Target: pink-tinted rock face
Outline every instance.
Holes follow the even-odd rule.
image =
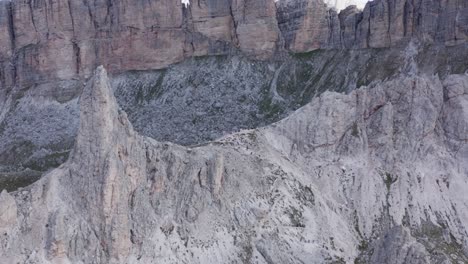
[[[11,56],[12,52],[12,48],[11,46],[12,42],[10,36],[10,19],[8,9],[4,7],[5,4],[0,3],[0,59],[3,60],[7,59]]]
[[[343,10],[339,15],[335,12],[328,10],[321,0],[282,0],[277,2],[279,26],[284,37],[287,49],[297,52],[301,52],[324,48],[380,48],[397,46],[407,43],[410,39],[415,38],[422,42],[430,44],[454,45],[465,43],[468,39],[468,2],[464,1],[448,0],[444,2],[428,0],[417,1],[413,0],[393,0],[389,1],[377,0],[368,3],[362,12],[352,6]]]
[[[357,47],[366,48],[377,48],[397,46],[407,42],[412,38],[416,38],[420,41],[429,44],[437,43],[444,45],[454,45],[465,43],[468,39],[468,2],[452,0],[440,1],[425,0],[421,1],[411,0],[394,0],[390,1],[373,1],[368,3],[363,11],[361,21],[357,26],[357,36],[354,41]]]
[[[304,52],[322,48],[339,47],[339,23],[336,11],[329,9],[322,0],[285,0],[277,2],[277,5],[280,28],[285,39],[285,47],[294,52]]]
[[[14,1],[11,6],[13,21],[14,40],[17,52],[22,54],[22,49],[26,49],[24,53],[24,63],[40,75],[62,79],[70,78],[77,75],[87,76],[95,65],[100,63],[105,64],[113,70],[160,68],[183,58],[185,41],[185,36],[183,26],[182,4],[172,0],[156,1],[78,1],[58,0],[56,1]]]
[[[193,5],[189,6],[191,13],[193,26],[193,30],[215,40],[230,42],[236,37],[236,34],[234,26],[234,20],[232,16],[232,9],[228,0],[214,0],[209,1],[196,1]]]
[[[276,9],[273,1],[268,0],[258,1],[206,1],[200,0],[187,7],[175,0],[141,1],[109,1],[101,0],[93,1],[83,0],[77,1],[61,0],[47,1],[17,0],[10,3],[3,3],[0,12],[0,59],[5,60],[13,59],[16,64],[18,81],[23,84],[36,82],[40,79],[68,79],[78,76],[86,78],[97,64],[104,64],[112,72],[163,68],[186,57],[216,54],[226,54],[231,48],[237,48],[248,54],[263,58],[268,57],[276,51],[279,38],[279,31],[275,17]]]
[[[278,25],[276,18],[276,8],[273,0],[259,0],[255,1],[243,0],[234,0],[232,3],[233,14],[236,25],[236,33],[239,43],[240,50],[250,53],[257,54],[263,57],[273,54],[277,47],[280,36]]]
[[[272,0],[196,0],[186,7],[179,1],[171,0],[145,1],[141,0],[54,0],[50,1],[32,0],[14,0],[10,2],[0,2],[0,80],[3,87],[10,87],[15,83],[26,86],[56,79],[66,79],[89,76],[96,65],[104,64],[110,72],[164,68],[187,57],[230,53],[237,50],[260,59],[268,58],[279,51],[305,52],[317,49],[342,48],[381,48],[401,45],[416,37],[422,42],[455,45],[466,42],[468,38],[468,1],[447,0],[443,2],[428,0],[394,0],[388,1],[378,0],[368,3],[362,12],[351,6],[340,13],[328,9],[321,0],[281,0],[276,3]]]

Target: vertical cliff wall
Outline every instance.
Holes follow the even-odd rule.
[[[75,77],[87,77],[96,65],[103,64],[112,72],[163,68],[187,57],[231,53],[238,50],[258,58],[268,58],[278,51],[289,50],[296,52],[304,52],[316,49],[343,48],[376,48],[397,46],[415,38],[423,42],[445,45],[455,45],[465,43],[468,37],[468,3],[464,1],[449,0],[444,2],[425,0],[377,0],[368,3],[362,12],[351,6],[340,13],[330,9],[320,0],[281,0],[276,3],[272,0],[251,1],[241,0],[198,0],[187,6],[172,0],[145,1],[65,0],[50,1],[28,0],[16,0],[0,3],[0,79],[3,90],[15,83],[25,86],[51,79],[69,79]]]
[[[71,1],[67,0],[49,1],[22,0],[1,3],[0,20],[0,60],[14,64],[18,83],[25,84],[53,78],[66,79],[78,76],[87,77],[96,64],[105,64],[112,72],[130,70],[155,69],[164,67],[193,55],[226,54],[232,48],[238,48],[248,54],[264,57],[272,54],[277,48],[277,43],[280,37],[275,16],[275,6],[273,1],[198,1],[187,7],[176,1],[171,0],[149,1]],[[4,85],[12,84],[6,81]]]

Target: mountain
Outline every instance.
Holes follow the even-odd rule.
[[[348,92],[358,87],[389,78],[409,70],[420,74],[445,76],[464,73],[467,69],[467,7],[464,1],[448,1],[443,7],[433,1],[374,1],[367,4],[363,11],[350,7],[339,13],[329,9],[320,1],[201,1],[194,2],[187,7],[176,1],[158,2],[138,1],[134,3],[126,1],[15,1],[0,1],[0,131],[0,186],[12,190],[36,180],[42,173],[63,163],[67,158],[78,129],[79,112],[78,101],[83,85],[97,65],[103,64],[110,71],[119,103],[127,112],[137,131],[161,141],[169,141],[187,145],[200,144],[241,129],[260,127],[279,120],[325,90]]]
[[[237,50],[250,55],[265,58],[285,49],[297,52],[304,52],[316,49],[349,47],[364,48],[378,48],[395,46],[408,42],[413,36],[425,43],[435,43],[452,46],[466,42],[468,35],[468,5],[466,1],[448,0],[441,6],[440,2],[429,0],[416,1],[396,0],[377,0],[368,3],[363,11],[350,7],[339,13],[328,9],[321,0],[283,0],[275,2],[271,0],[257,1],[199,0],[186,7],[179,1],[160,0],[156,1],[93,1],[83,0],[77,1],[59,0],[54,2],[22,0],[0,2],[0,31],[1,41],[0,58],[2,62],[2,88],[14,84],[27,86],[45,79],[68,79],[79,76],[89,76],[98,64],[103,64],[113,72],[162,68],[191,56],[229,54]]]
[[[338,13],[319,0],[220,0],[197,0],[185,5],[177,1],[63,1],[0,0],[0,190],[0,262],[11,263],[462,263],[468,262],[467,220],[468,130],[468,5],[467,1],[395,0],[373,0],[362,11],[352,5]]]
[[[31,186],[11,194],[4,191],[0,196],[1,259],[9,263],[148,263],[154,261],[166,263],[291,263],[329,262],[338,263],[462,263],[468,261],[466,250],[468,200],[464,192],[468,187],[467,145],[468,75],[450,75],[442,83],[438,77],[401,76],[393,80],[355,90],[348,95],[326,92],[282,121],[263,128],[243,131],[199,147],[184,147],[143,137],[134,131],[124,112],[119,110],[104,69],[100,67],[85,88],[80,100],[80,126],[74,149],[68,161]]]

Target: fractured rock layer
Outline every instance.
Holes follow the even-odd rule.
[[[202,146],[190,148],[155,141],[135,133],[124,112],[118,108],[104,70],[101,66],[85,88],[81,100],[80,126],[74,149],[68,161],[28,188],[9,194],[3,192],[0,197],[0,228],[5,232],[0,238],[0,258],[8,263],[24,262],[33,263],[150,263],[241,263],[256,261],[260,263],[302,263],[364,260],[374,263],[421,263],[451,261],[467,261],[468,199],[464,192],[467,188],[468,75],[450,75],[443,83],[436,77],[401,76],[385,82],[356,90],[347,95],[326,92],[287,118],[268,127],[241,132]]]

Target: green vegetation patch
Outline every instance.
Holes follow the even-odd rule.
[[[6,190],[9,192],[15,191],[19,189],[19,188],[23,188],[35,182],[41,178],[42,173],[38,171],[28,170],[24,170],[26,171],[15,173],[1,173],[0,171],[0,193],[2,190]]]
[[[273,102],[271,97],[270,96],[266,96],[260,103],[259,108],[260,112],[265,115],[266,118],[269,119],[277,116],[281,114],[284,110],[284,109],[280,104]]]

